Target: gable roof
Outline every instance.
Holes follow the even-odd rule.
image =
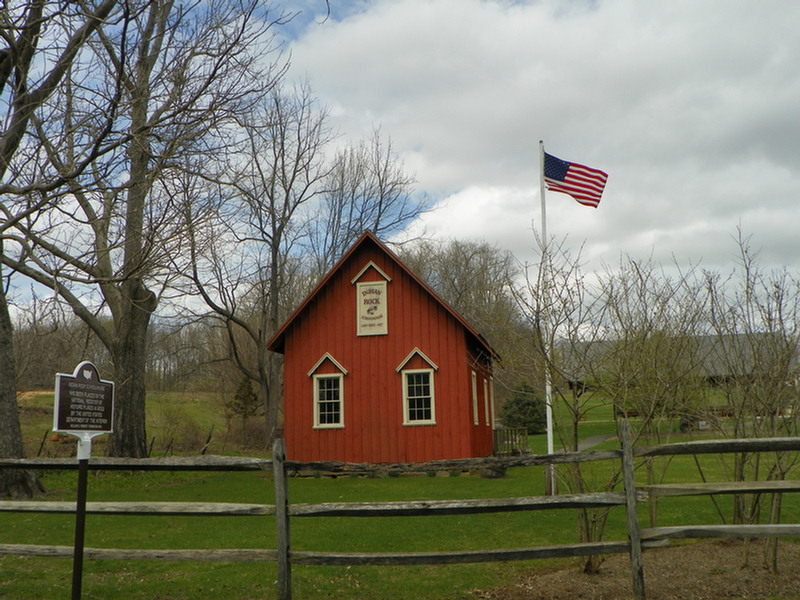
[[[361,236],[321,280],[314,289],[295,310],[270,339],[267,343],[267,349],[279,353],[283,353],[286,333],[296,320],[307,308],[317,295],[335,275],[361,247],[367,244],[372,244],[378,248],[418,285],[424,289],[438,304],[462,326],[470,338],[493,359],[499,360],[499,356],[483,337],[470,324],[413,272],[385,245],[370,231],[366,230]]]

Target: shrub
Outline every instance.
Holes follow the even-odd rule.
[[[247,422],[251,417],[259,413],[263,406],[256,393],[252,387],[252,383],[248,377],[244,375],[239,385],[232,400],[225,403],[225,412],[229,430],[231,428],[230,424],[232,417],[238,417],[241,422],[241,443],[244,448],[248,447],[253,441],[263,437],[263,427],[254,428],[252,424]]]
[[[522,382],[515,389],[511,397],[503,405],[500,411],[500,418],[504,426],[508,428],[525,428],[529,434],[543,433],[546,429],[546,412],[544,400],[539,396],[528,382]]]

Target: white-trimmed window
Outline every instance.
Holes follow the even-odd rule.
[[[491,425],[492,429],[496,429],[496,415],[495,396],[494,381],[493,377],[490,377],[490,401],[491,421]]]
[[[331,354],[326,352],[309,371],[307,375],[313,379],[313,427],[317,429],[344,428],[344,377],[348,372]],[[320,370],[330,370],[331,366],[339,372],[329,373],[316,373]]]
[[[403,401],[403,425],[435,425],[435,405],[434,374],[439,367],[416,346],[397,367],[395,371],[401,374]],[[405,368],[414,366],[418,368]]]
[[[489,387],[488,380],[484,378],[483,381],[484,403],[485,419],[485,424],[488,428],[490,425],[490,415],[489,392]]]
[[[403,386],[404,420],[404,425],[428,425],[435,424],[435,401],[433,369],[402,370]]]
[[[474,426],[479,426],[478,390],[477,379],[477,373],[474,371],[471,372],[472,390],[472,400],[473,410]]]
[[[343,374],[321,374],[313,376],[314,386],[314,428],[344,428]]]

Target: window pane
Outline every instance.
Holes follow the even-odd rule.
[[[317,380],[318,386],[318,417],[320,425],[329,424],[341,424],[340,380],[337,376],[329,378],[320,378]]]
[[[408,407],[408,421],[428,421],[432,420],[432,402],[430,380],[430,373],[425,372],[423,373],[410,373],[406,374],[407,395]]]

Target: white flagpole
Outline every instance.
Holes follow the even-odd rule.
[[[547,454],[554,454],[553,426],[552,398],[549,362],[549,343],[550,329],[548,304],[549,300],[548,288],[549,280],[548,267],[549,263],[547,230],[546,225],[546,208],[544,170],[545,156],[543,141],[541,139],[539,143],[540,155],[540,188],[541,222],[542,263],[543,275],[541,279],[543,311],[540,315],[541,320],[540,327],[543,327],[544,334],[542,337],[545,362],[545,397],[547,440]],[[556,495],[556,480],[555,465],[551,464],[547,466],[546,487],[546,495]]]

